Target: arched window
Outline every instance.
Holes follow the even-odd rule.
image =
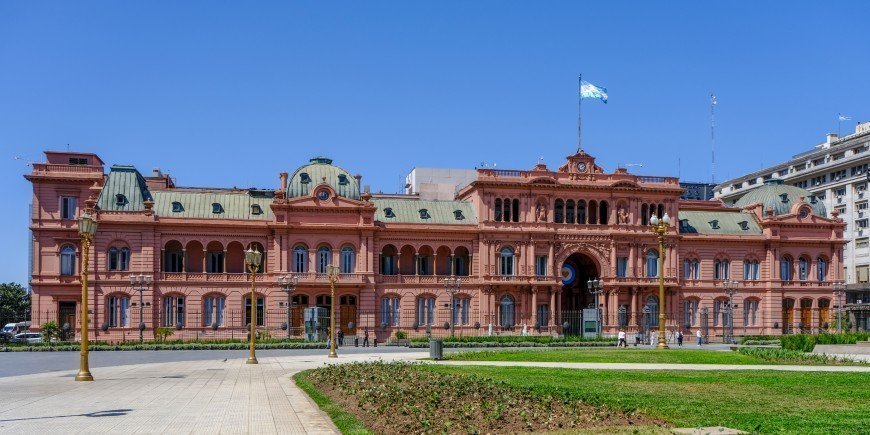
[[[342,273],[354,273],[355,269],[355,253],[354,248],[349,246],[344,246],[341,251],[341,263],[340,265]]]
[[[659,265],[659,260],[658,251],[652,249],[647,252],[646,257],[646,276],[651,278],[654,277],[658,277]]]
[[[129,297],[125,295],[115,294],[107,297],[106,308],[107,321],[110,327],[129,327],[130,318],[129,315]]]
[[[562,199],[558,199],[555,201],[554,216],[554,223],[564,223],[564,214],[565,204]]]
[[[512,328],[515,324],[515,302],[513,297],[508,294],[504,294],[500,300],[500,309],[499,316],[500,326],[507,328]]]
[[[783,256],[780,262],[780,279],[784,281],[792,281],[792,261],[791,257]]]
[[[727,300],[719,299],[714,300],[713,313],[713,326],[715,327],[726,324],[725,319],[725,307],[727,303]]]
[[[512,212],[513,222],[519,222],[519,200],[517,199],[513,199],[512,202]]]
[[[170,241],[165,245],[164,252],[164,272],[178,273],[184,271],[184,252],[181,243],[177,241]]]
[[[504,199],[503,202],[503,221],[505,222],[509,222],[512,220],[511,215],[511,200],[509,199]]]
[[[805,281],[808,279],[809,267],[809,260],[805,257],[800,257],[799,260],[798,270],[799,274],[799,281]]]
[[[817,258],[817,280],[820,282],[826,281],[827,277],[827,271],[828,267],[827,260],[821,257]]]
[[[602,225],[608,225],[608,219],[609,207],[607,201],[601,201],[599,205],[599,218],[598,222]]]
[[[118,270],[119,257],[119,253],[117,248],[111,247],[108,252],[107,259],[108,262],[107,267],[108,270],[113,271]]]
[[[124,247],[119,249],[116,247],[111,247],[108,252],[107,259],[108,264],[107,265],[108,270],[113,271],[125,271],[129,270],[130,251],[129,248]]]
[[[575,224],[575,205],[574,201],[569,199],[565,204],[565,224]]]
[[[648,210],[649,208],[647,204],[642,204],[641,209],[641,225],[647,225],[648,223],[649,212]]]
[[[130,256],[130,249],[126,247],[120,248],[119,257],[119,267],[121,271],[125,271],[129,270]]]
[[[392,295],[381,298],[381,324],[389,326],[399,326],[399,313],[400,299],[397,295]]]
[[[587,224],[586,207],[586,202],[583,200],[578,200],[577,205],[576,220],[578,224]]]
[[[501,221],[502,219],[502,199],[498,198],[495,201],[495,206],[494,213],[495,221]]]
[[[431,325],[434,323],[435,307],[435,298],[430,296],[417,298],[417,324],[421,326],[426,325]]]
[[[308,250],[305,246],[301,245],[297,245],[293,251],[293,272],[302,273],[307,272],[308,266]]]
[[[657,327],[659,323],[659,304],[658,297],[651,295],[646,299],[646,307],[649,308],[648,313],[648,323],[650,327]]]
[[[756,260],[748,260],[744,260],[744,275],[743,280],[759,280],[759,262]]]
[[[466,297],[460,298],[457,297],[455,300],[455,306],[452,314],[453,318],[453,325],[469,325],[470,299]]]
[[[828,329],[830,326],[830,299],[818,299],[818,306],[819,310],[818,327],[820,329]]]
[[[203,301],[203,326],[208,327],[214,324],[221,326],[224,324],[224,313],[226,302],[225,296],[220,295],[207,295]]]
[[[70,245],[66,245],[62,247],[60,255],[60,274],[66,276],[71,276],[75,274],[76,253],[74,247]]]
[[[714,279],[719,280],[728,280],[730,276],[730,261],[726,259],[717,260],[714,261]]]
[[[185,326],[185,300],[184,296],[174,295],[164,297],[164,302],[163,307],[164,311],[163,322],[163,326],[170,327],[177,327],[178,325]]]
[[[684,326],[691,328],[698,325],[699,299],[688,299],[684,301]]]
[[[509,247],[503,247],[500,252],[500,262],[499,266],[500,275],[505,276],[514,276],[514,266],[515,258],[513,249]]]
[[[596,201],[590,200],[588,204],[588,224],[593,224],[593,225],[598,223],[598,206]]]
[[[259,295],[256,299],[256,326],[265,326],[265,298]],[[250,325],[251,321],[251,299],[250,295],[245,297],[245,325]]]
[[[744,317],[744,326],[758,326],[758,313],[759,301],[756,299],[745,299],[743,303]]]
[[[683,266],[684,268],[684,279],[689,280],[698,280],[700,277],[700,262],[696,259],[686,259]]]
[[[317,251],[317,273],[326,273],[329,265],[331,264],[331,256],[332,254],[330,248],[325,246],[321,246]]]

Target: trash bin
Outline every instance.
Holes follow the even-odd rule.
[[[442,359],[443,355],[443,341],[439,339],[430,339],[430,358],[435,359],[433,360],[438,360]]]

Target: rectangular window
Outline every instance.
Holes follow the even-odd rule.
[[[399,326],[399,298],[395,297],[389,298],[381,298],[381,324],[389,326]]]
[[[73,197],[65,197],[60,197],[60,218],[64,220],[75,220],[76,216],[77,198]]]
[[[223,252],[208,252],[207,273],[223,273],[223,264],[224,256]]]
[[[265,326],[265,321],[264,311],[265,303],[264,298],[258,297],[256,300],[256,326]],[[245,324],[250,326],[251,320],[251,300],[249,295],[245,300]]]
[[[545,256],[536,256],[536,276],[547,276],[548,262],[548,257],[544,255]]]
[[[684,318],[685,326],[694,327],[698,325],[698,318],[699,300],[685,300],[684,303]]]
[[[616,277],[627,277],[627,273],[628,257],[618,257],[616,267]]]
[[[856,265],[857,281],[859,283],[868,283],[868,272],[870,272],[870,266],[866,265]]]
[[[382,275],[395,275],[396,273],[395,260],[395,256],[386,255],[381,256],[382,270]]]
[[[178,325],[184,326],[184,297],[166,297],[164,300],[164,326],[169,327],[175,327]]]
[[[756,326],[758,322],[758,300],[744,300],[744,326]]]
[[[223,323],[223,315],[225,304],[225,298],[212,296],[205,298],[204,303],[203,322],[203,326],[210,327],[214,322],[220,327]]]
[[[546,304],[539,304],[537,307],[537,319],[536,326],[541,327],[546,327],[548,323],[549,315],[549,306]]]
[[[866,238],[855,239],[855,247],[856,249],[861,248],[867,248],[870,244],[870,239]]]

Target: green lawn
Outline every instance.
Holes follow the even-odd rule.
[[[753,356],[743,355],[736,352],[726,351],[692,350],[674,349],[663,351],[644,349],[599,349],[577,348],[575,349],[536,349],[485,351],[464,352],[445,355],[446,359],[470,361],[522,361],[545,362],[584,362],[607,363],[655,363],[678,364],[771,364],[771,362]]]
[[[509,386],[532,389],[543,394],[565,394],[589,403],[605,405],[625,410],[638,410],[649,416],[665,419],[676,427],[724,426],[752,432],[759,425],[762,433],[867,433],[870,428],[870,373],[785,372],[763,371],[603,371],[517,367],[449,366],[425,365],[419,369],[458,374],[476,374],[506,382]]]

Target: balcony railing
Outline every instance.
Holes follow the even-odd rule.
[[[102,174],[102,169],[100,166],[82,165],[69,165],[59,164],[37,163],[32,164],[34,172],[66,173],[93,173]]]
[[[443,284],[444,279],[451,276],[445,275],[377,275],[375,280],[379,283],[394,284]],[[473,277],[469,276],[459,276],[462,284],[471,284],[473,281]]]

